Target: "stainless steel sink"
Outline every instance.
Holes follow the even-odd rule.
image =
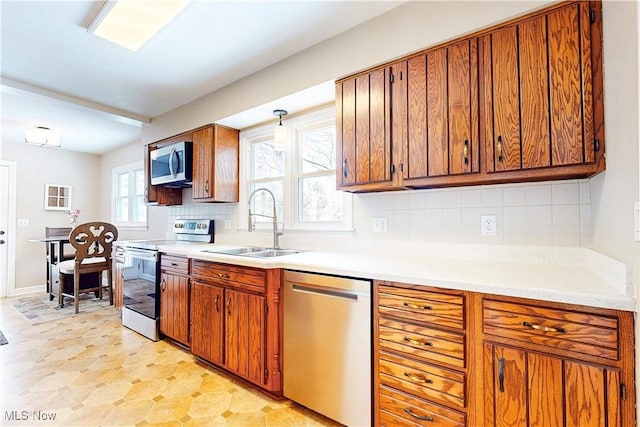
[[[294,254],[299,253],[303,251],[288,249],[273,249],[261,247],[241,247],[239,248],[215,249],[206,249],[201,252],[205,252],[228,255],[247,256],[252,257],[269,258]]]
[[[244,254],[245,256],[266,258],[282,256],[295,254],[303,252],[299,250],[281,249],[267,249],[269,250],[260,251],[249,253]]]
[[[242,247],[238,248],[218,249],[206,249],[201,252],[205,252],[230,255],[244,255],[256,252],[262,251],[269,250],[269,248],[259,247]]]

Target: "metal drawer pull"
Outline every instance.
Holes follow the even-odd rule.
[[[218,273],[218,277],[223,278],[229,279],[231,277],[227,274],[221,273]]]
[[[498,361],[498,370],[499,390],[500,392],[504,392],[504,364],[505,360],[501,357]]]
[[[434,422],[434,418],[430,416],[421,416],[416,414],[412,412],[410,408],[405,408],[404,411],[406,413],[414,418],[419,420],[424,421]]]
[[[463,155],[463,160],[465,165],[467,165],[469,163],[468,154],[468,147],[469,145],[468,140],[464,140]]]
[[[432,307],[427,305],[421,305],[404,302],[403,305],[404,306],[408,308],[416,309],[431,310],[432,310]]]
[[[433,382],[432,380],[417,376],[408,372],[405,372],[404,375],[405,376],[411,380],[415,382],[422,383],[432,384]]]
[[[416,340],[405,336],[403,339],[411,344],[416,345],[433,346],[432,342]]]
[[[549,332],[566,333],[566,329],[562,328],[559,328],[549,327],[537,324],[534,324],[524,321],[522,323],[523,326],[527,327],[544,332]]]
[[[498,161],[501,162],[503,161],[502,148],[502,136],[499,135],[497,139],[497,147]]]
[[[172,262],[171,264],[173,267],[177,267],[180,265],[177,263]]]

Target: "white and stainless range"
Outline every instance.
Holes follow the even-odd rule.
[[[159,247],[165,245],[180,245],[210,243],[214,242],[214,220],[175,220],[173,227],[175,240],[124,241],[120,243],[116,255],[116,262],[123,262],[123,298],[122,321],[123,325],[155,341],[159,340],[158,323],[160,310],[158,297],[159,293],[160,261]]]

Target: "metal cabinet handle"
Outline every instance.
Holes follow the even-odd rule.
[[[404,372],[404,376],[411,380],[415,382],[422,383],[432,384],[433,382],[432,380],[412,374],[408,372]]]
[[[416,345],[429,346],[433,346],[432,342],[416,340],[405,336],[403,339],[411,344]]]
[[[426,305],[421,305],[405,302],[403,302],[403,306],[408,308],[426,310],[432,310],[432,306]]]
[[[347,163],[347,159],[344,159],[343,162],[343,174],[344,178],[347,178],[348,174]]]
[[[165,291],[166,287],[166,281],[163,279],[161,282],[161,288],[163,292]]]
[[[207,179],[205,182],[204,189],[205,193],[209,194],[209,184]]]
[[[497,147],[498,161],[501,162],[503,161],[502,148],[502,137],[500,134],[497,138]]]
[[[430,416],[421,416],[416,414],[412,412],[410,408],[404,408],[404,412],[416,419],[423,421],[433,422],[434,420],[434,418]]]
[[[498,370],[499,390],[500,392],[504,392],[504,358],[500,357],[498,361]]]
[[[219,273],[218,272],[218,277],[221,278],[229,279],[230,278],[229,274]]]
[[[542,325],[538,324],[534,324],[524,321],[522,323],[523,326],[527,327],[544,332],[566,333],[566,329],[563,328],[549,327]]]
[[[178,267],[178,263],[171,262],[173,263],[170,264],[174,267]]]
[[[218,314],[220,310],[219,303],[219,295],[216,295],[215,300],[215,307],[217,313],[218,311]]]
[[[465,165],[468,165],[469,161],[468,155],[469,147],[469,141],[467,140],[464,141],[463,154],[463,160]]]
[[[230,310],[231,298],[229,297],[228,296],[226,304],[227,308],[227,312],[230,317],[231,315],[231,308]]]

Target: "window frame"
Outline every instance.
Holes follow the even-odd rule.
[[[111,197],[111,220],[115,227],[132,230],[148,230],[148,218],[149,214],[148,207],[144,201],[144,189],[141,195],[132,194],[135,190],[135,173],[138,171],[145,173],[143,160],[132,163],[112,168]],[[122,221],[116,221],[117,199],[125,197],[118,195],[118,177],[124,173],[128,173],[130,182],[127,198],[129,201],[129,219],[133,218],[132,212],[134,203],[136,197],[141,197],[145,207],[144,222]]]
[[[353,232],[353,194],[336,190],[341,194],[343,210],[343,221],[299,221],[299,211],[302,209],[298,184],[300,177],[325,176],[331,174],[335,177],[336,171],[319,173],[317,171],[302,173],[301,160],[302,148],[299,141],[301,133],[308,132],[318,128],[335,126],[335,108],[329,107],[283,121],[283,125],[287,127],[287,140],[285,149],[283,153],[285,157],[285,175],[281,178],[275,178],[251,179],[253,161],[252,144],[272,139],[275,123],[256,127],[240,133],[242,155],[240,164],[242,181],[240,188],[240,194],[239,225],[247,224],[248,208],[248,201],[251,185],[261,182],[272,182],[281,179],[283,183],[284,211],[284,218],[278,218],[278,223],[285,222],[285,234],[289,231],[302,231],[307,232],[322,231]],[[272,231],[272,222],[256,222],[256,230]]]

